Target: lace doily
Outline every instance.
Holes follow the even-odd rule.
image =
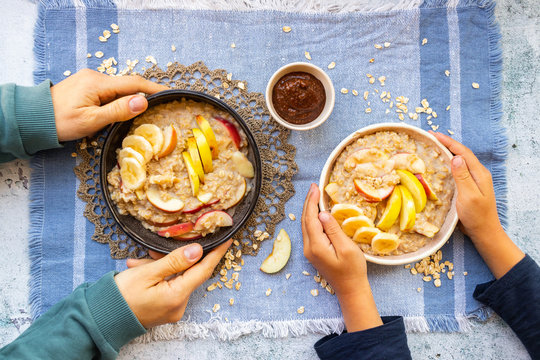
[[[265,239],[273,237],[276,225],[285,217],[284,206],[294,193],[292,178],[297,171],[297,166],[294,160],[296,148],[287,142],[290,131],[271,119],[262,93],[247,92],[247,81],[234,80],[224,69],[209,70],[203,62],[197,62],[187,67],[175,62],[164,71],[155,65],[144,72],[143,77],[174,88],[200,91],[215,96],[224,101],[235,110],[246,122],[254,136],[259,148],[262,165],[262,184],[260,196],[252,215],[246,223],[234,237],[238,241],[232,246],[234,255],[240,249],[242,254],[256,255],[260,248],[259,243]],[[108,210],[101,193],[99,174],[100,155],[107,131],[105,130],[92,139],[83,139],[77,145],[77,152],[79,156],[79,162],[74,171],[80,182],[78,196],[87,203],[83,215],[96,226],[92,239],[100,243],[109,243],[111,258],[120,259],[128,257],[139,258],[147,255],[146,249],[127,236],[115,222]]]

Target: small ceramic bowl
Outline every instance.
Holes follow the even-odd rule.
[[[205,93],[186,90],[166,90],[147,97],[149,108],[161,104],[184,98],[188,100],[210,104],[220,110],[227,112],[235,120],[237,125],[242,129],[246,136],[249,148],[248,158],[253,165],[255,172],[255,177],[248,182],[251,188],[242,201],[236,205],[233,217],[234,225],[230,227],[222,227],[215,232],[199,239],[190,241],[180,241],[169,238],[162,237],[144,227],[140,221],[130,215],[123,215],[119,213],[116,205],[111,198],[108,186],[107,175],[117,163],[116,149],[121,147],[122,141],[128,132],[133,121],[116,123],[109,131],[103,147],[100,165],[100,174],[101,190],[105,201],[113,217],[122,230],[132,239],[150,249],[163,253],[167,253],[179,247],[195,242],[200,243],[205,253],[230,239],[243,225],[248,219],[253,211],[258,200],[262,182],[262,168],[258,147],[252,134],[245,122],[238,113],[225,103]]]
[[[381,131],[393,131],[399,133],[405,133],[414,139],[421,140],[438,148],[450,167],[450,163],[452,155],[433,135],[417,127],[401,123],[381,123],[365,127],[351,134],[347,137],[333,150],[323,168],[319,183],[321,194],[319,206],[321,211],[330,211],[330,201],[329,197],[323,190],[329,181],[331,172],[338,157],[347,146],[361,137]],[[452,204],[444,222],[439,231],[431,240],[427,241],[426,245],[416,251],[400,255],[380,256],[365,254],[366,260],[375,263],[385,265],[399,265],[406,264],[418,261],[433,254],[443,246],[452,234],[458,222],[458,218],[455,204],[457,196],[457,191],[455,191],[452,200]]]
[[[328,75],[320,68],[312,64],[304,62],[294,62],[286,65],[277,70],[272,76],[269,81],[266,90],[266,103],[271,116],[279,123],[285,127],[294,130],[309,130],[318,127],[328,119],[333,109],[335,101],[335,93],[332,81]],[[305,72],[310,74],[317,78],[324,86],[326,97],[326,101],[323,109],[317,118],[310,122],[305,124],[294,124],[286,121],[286,120],[279,116],[274,107],[272,100],[272,94],[274,86],[282,76],[292,72]]]

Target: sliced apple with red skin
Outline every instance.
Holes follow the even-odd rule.
[[[196,240],[202,238],[202,236],[200,233],[194,232],[191,231],[182,235],[174,236],[173,238],[174,240],[187,241],[191,241]]]
[[[196,213],[201,210],[205,207],[205,204],[201,203],[198,203],[197,206],[190,208],[184,208],[182,212],[187,214],[191,214]]]
[[[194,224],[191,222],[187,222],[183,223],[177,224],[163,230],[159,231],[158,230],[158,235],[164,237],[175,237],[191,232],[194,228]]]
[[[164,141],[163,144],[161,152],[158,154],[158,158],[161,158],[166,156],[173,152],[176,147],[178,138],[176,130],[174,126],[170,124],[163,132]]]
[[[238,173],[244,177],[249,178],[254,178],[254,169],[253,165],[245,155],[241,151],[237,151],[232,154],[231,158],[235,168]]]
[[[216,158],[218,154],[217,153],[217,143],[215,135],[207,119],[200,115],[196,115],[196,121],[199,127],[204,134],[207,140],[209,145],[212,152],[213,157]]]
[[[385,209],[379,221],[376,226],[380,229],[384,231],[388,231],[392,226],[395,222],[399,216],[401,210],[401,206],[402,196],[399,187],[395,187],[391,195],[386,204]]]
[[[360,195],[364,197],[366,201],[371,202],[379,202],[390,196],[394,188],[394,185],[381,187],[382,188],[376,188],[369,184],[358,179],[354,179],[354,184],[355,188]]]
[[[199,178],[196,172],[195,171],[193,163],[190,155],[188,152],[184,151],[182,154],[186,167],[188,173],[188,177],[190,181],[193,196],[197,196],[199,189],[200,184],[199,182]]]
[[[428,199],[434,201],[438,201],[438,198],[428,182],[427,181],[421,174],[415,174],[416,177],[419,181],[423,187],[427,196]]]
[[[245,194],[247,190],[247,186],[246,182],[244,178],[240,178],[242,179],[241,185],[230,190],[234,193],[231,197],[233,200],[232,199],[232,204],[228,208],[232,207],[238,204],[243,199]]]
[[[148,200],[152,205],[158,209],[168,213],[174,213],[180,211],[185,206],[184,202],[180,199],[174,197],[170,197],[167,199],[163,199],[161,192],[157,186],[150,186],[146,192],[146,196]]]
[[[410,192],[414,200],[415,205],[416,213],[420,213],[424,209],[427,202],[427,197],[424,188],[418,179],[410,171],[404,170],[396,170],[396,172],[400,178],[401,184],[407,188]]]
[[[219,210],[213,210],[200,215],[197,219],[193,228],[196,231],[207,229],[213,226],[224,227],[228,227],[233,225],[233,218],[227,213],[223,211]]]
[[[415,205],[412,194],[410,192],[405,186],[399,185],[400,192],[402,197],[400,217],[400,231],[411,231],[414,227],[416,216]]]
[[[190,154],[194,167],[194,169],[197,174],[198,175],[201,182],[204,182],[204,171],[203,166],[197,145],[196,139],[194,137],[190,137],[187,139],[188,151]]]
[[[225,119],[221,117],[215,116],[214,119],[218,121],[224,125],[227,130],[237,149],[239,149],[242,141],[241,137],[238,131],[235,126],[230,121]]]
[[[178,219],[173,219],[173,220],[162,222],[156,222],[149,220],[145,220],[147,223],[153,226],[158,227],[164,227],[173,225],[178,223]]]
[[[271,274],[276,273],[285,267],[290,257],[292,247],[290,237],[284,229],[281,229],[278,235],[274,241],[272,252],[269,255],[263,262],[261,265],[260,270],[266,273]]]

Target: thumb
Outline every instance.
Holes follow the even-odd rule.
[[[146,265],[150,276],[155,278],[160,281],[169,276],[185,271],[196,263],[201,257],[203,253],[202,245],[195,243],[176,249],[164,257]]]
[[[100,128],[114,122],[123,121],[128,120],[138,115],[146,110],[148,106],[148,103],[145,97],[141,95],[131,95],[122,97],[99,107],[97,114],[97,120],[100,124]]]
[[[479,189],[470,172],[464,158],[459,155],[453,157],[451,164],[452,164],[452,174],[456,183],[458,194],[466,196],[475,192],[479,192]]]
[[[330,213],[326,212],[319,212],[319,220],[321,221],[324,231],[331,242],[337,250],[352,243],[351,239],[343,232],[340,226],[334,217]]]

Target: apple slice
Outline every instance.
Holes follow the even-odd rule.
[[[400,231],[411,231],[414,227],[416,216],[415,205],[412,194],[410,192],[405,186],[399,185],[400,192],[402,197],[401,205],[400,222]]]
[[[401,184],[407,188],[410,192],[414,200],[415,205],[416,213],[420,213],[424,208],[426,204],[427,200],[426,193],[423,186],[417,178],[410,171],[406,170],[396,170],[396,172],[400,178]]]
[[[197,123],[199,127],[205,136],[207,140],[213,156],[215,159],[217,156],[217,143],[215,135],[207,119],[200,115],[197,115],[196,118]]]
[[[118,154],[118,162],[121,163],[124,158],[131,157],[135,159],[142,165],[146,163],[144,158],[142,154],[130,147],[126,147],[126,148],[121,149]]]
[[[242,139],[238,131],[233,123],[221,117],[216,116],[213,118],[223,124],[229,133],[230,136],[237,149],[240,149]]]
[[[427,170],[424,162],[417,154],[405,153],[399,153],[392,156],[391,158],[394,162],[394,169],[399,170],[405,170],[409,171],[413,173],[423,173]]]
[[[200,202],[204,204],[208,204],[212,199],[214,195],[211,193],[203,192],[199,192],[199,195],[198,193],[197,198]]]
[[[153,154],[153,149],[152,144],[143,137],[139,135],[131,135],[124,138],[122,142],[122,147],[125,148],[130,147],[141,154],[144,158],[145,163],[149,162],[152,158]]]
[[[347,158],[344,163],[344,168],[349,171],[353,170],[357,166],[355,165],[366,163],[379,162],[388,160],[388,155],[381,151],[375,148],[365,148],[356,151],[351,154]]]
[[[146,190],[146,195],[149,202],[156,208],[168,213],[174,213],[180,211],[185,206],[184,202],[180,199],[174,197],[170,197],[166,200],[163,199],[161,192],[157,186],[151,186]]]
[[[194,227],[194,224],[190,222],[187,222],[183,223],[177,224],[160,231],[158,231],[158,235],[164,237],[175,237],[188,233],[192,231]]]
[[[198,231],[211,229],[215,227],[227,227],[233,225],[233,218],[227,213],[223,211],[219,210],[213,210],[200,215],[197,219],[195,223],[194,230]]]
[[[242,181],[241,181],[240,185],[232,189],[231,190],[232,194],[230,196],[231,205],[226,208],[230,208],[237,205],[237,204],[241,202],[245,195],[247,190],[247,186],[246,182],[244,178],[241,178]]]
[[[284,229],[281,229],[278,235],[274,241],[272,251],[269,255],[263,262],[261,265],[260,270],[266,273],[271,274],[276,273],[285,267],[290,257],[292,247],[290,237]]]
[[[395,222],[399,216],[401,208],[401,193],[399,187],[395,187],[390,197],[387,201],[385,209],[377,225],[378,228],[384,231],[388,231],[392,226]]]
[[[197,205],[193,207],[189,208],[187,208],[185,207],[182,212],[187,214],[191,214],[196,213],[201,210],[205,207],[203,203],[197,203]]]
[[[434,201],[438,201],[438,198],[428,182],[427,181],[421,174],[415,174],[416,177],[419,181],[423,187],[427,196],[428,199]]]
[[[182,154],[186,167],[191,186],[193,196],[197,196],[199,189],[200,184],[199,182],[199,178],[196,172],[195,171],[193,163],[190,155],[188,152],[184,151]]]
[[[196,140],[194,137],[190,137],[187,139],[188,151],[190,154],[194,167],[194,169],[197,174],[198,175],[201,182],[204,182],[204,171],[202,162],[200,156]]]
[[[163,132],[163,136],[164,140],[161,152],[158,154],[158,158],[161,158],[166,156],[173,152],[176,147],[178,139],[177,133],[175,128],[171,123]]]
[[[363,196],[366,201],[371,202],[379,202],[390,196],[394,188],[394,185],[377,188],[373,187],[371,184],[362,181],[358,179],[354,179],[354,185],[358,193]]]
[[[193,127],[192,131],[196,141],[198,150],[200,155],[204,170],[205,173],[209,173],[213,170],[212,161],[212,154],[208,143],[205,136],[200,129],[194,128]]]
[[[158,227],[165,227],[173,225],[178,223],[178,219],[173,219],[173,220],[162,222],[156,222],[149,220],[144,220],[144,221],[153,226]]]
[[[163,134],[160,128],[153,124],[143,124],[135,129],[134,134],[144,137],[152,146],[153,154],[158,155],[161,151],[163,146],[164,140]]]
[[[353,237],[357,229],[364,227],[373,227],[374,225],[369,217],[362,215],[346,218],[341,225],[342,229],[347,236]]]
[[[399,238],[397,235],[388,233],[381,232],[373,237],[371,244],[372,248],[375,253],[382,254],[386,254],[390,253],[395,250],[396,250],[399,245]]]
[[[238,151],[237,151],[232,154],[231,158],[235,168],[238,173],[244,177],[251,178],[255,177],[254,176],[254,169],[252,164],[249,160],[242,152]]]
[[[175,236],[174,235],[173,239],[183,241],[191,241],[196,240],[202,238],[202,235],[199,233],[192,231],[189,232],[181,235]]]
[[[330,198],[334,203],[338,203],[339,202],[338,199],[339,186],[337,183],[333,183],[333,182],[327,184],[324,189]]]
[[[131,157],[127,157],[122,160],[120,167],[120,173],[122,181],[122,186],[128,189],[132,190],[136,190],[140,188],[144,185],[146,178],[146,170],[135,158]]]
[[[374,227],[359,227],[355,232],[352,238],[356,243],[360,243],[371,244],[373,237],[382,232],[378,229]]]
[[[335,218],[337,222],[341,225],[347,218],[360,216],[363,215],[363,211],[358,206],[350,204],[337,204],[332,207],[331,211],[331,215]]]

